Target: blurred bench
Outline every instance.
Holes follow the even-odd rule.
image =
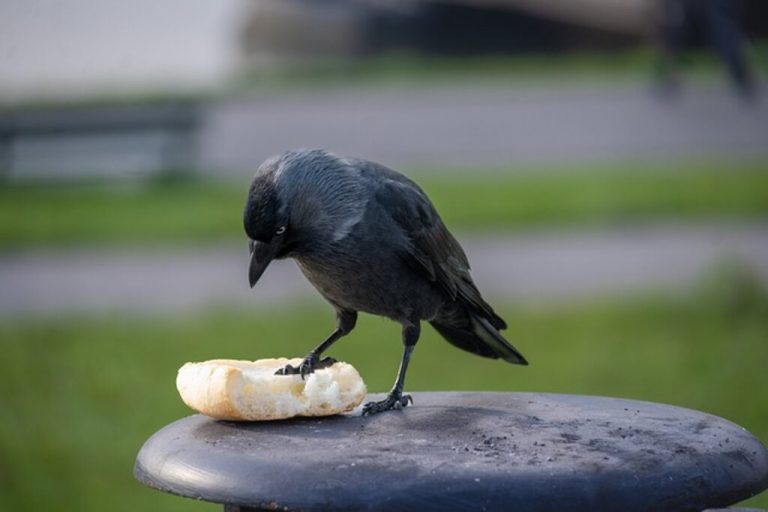
[[[0,177],[20,179],[31,177],[62,178],[89,176],[103,176],[164,171],[193,170],[197,165],[197,134],[200,122],[200,109],[198,103],[177,101],[168,103],[23,108],[0,113]]]

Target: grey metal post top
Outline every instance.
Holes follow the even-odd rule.
[[[734,504],[768,488],[768,450],[746,430],[721,418],[687,409],[639,401],[570,395],[514,393],[413,393],[414,406],[369,417],[358,415],[259,423],[222,422],[198,415],[181,419],[160,430],[145,443],[136,460],[135,475],[140,482],[166,492],[223,504],[274,510],[509,511],[697,511]]]

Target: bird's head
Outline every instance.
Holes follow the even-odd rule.
[[[244,228],[250,240],[251,257],[249,271],[249,280],[252,288],[273,259],[324,251],[329,247],[342,242],[362,217],[366,201],[358,170],[346,160],[322,150],[295,150],[269,159],[260,166],[251,184],[244,212]]]
[[[275,170],[275,162],[266,161],[259,169],[250,186],[244,212],[244,228],[249,240],[250,259],[249,270],[249,283],[252,288],[273,259],[284,257],[290,249],[291,237],[287,205],[282,204],[274,178]]]

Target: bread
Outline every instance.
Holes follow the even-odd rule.
[[[361,403],[366,394],[366,387],[355,367],[340,361],[327,368],[320,369],[302,379],[299,375],[275,375],[276,371],[288,364],[298,366],[302,360],[281,358],[252,361],[230,360],[214,360],[198,363],[187,363],[179,369],[176,382],[182,400],[194,410],[217,419],[255,421],[285,419],[297,416],[327,416],[351,411]]]

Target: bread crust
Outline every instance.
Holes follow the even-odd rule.
[[[320,369],[302,379],[299,375],[273,375],[277,370],[288,364],[299,366],[301,359],[274,358],[251,361],[220,359],[196,363],[187,363],[179,369],[176,381],[177,388],[184,403],[194,410],[217,419],[240,421],[260,421],[285,419],[297,416],[325,416],[339,414],[351,411],[361,403],[366,395],[367,389],[357,370],[348,363],[338,362],[327,368]]]

